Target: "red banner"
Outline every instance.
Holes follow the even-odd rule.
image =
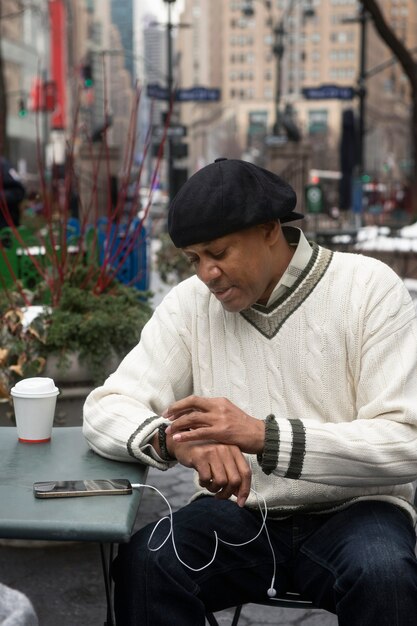
[[[51,54],[51,64],[50,71],[52,80],[45,84],[45,104],[48,105],[48,94],[49,96],[49,104],[51,104],[51,88],[48,92],[48,84],[53,84],[54,98],[56,98],[56,105],[53,113],[51,117],[51,128],[57,130],[66,128],[66,117],[67,95],[66,83],[67,71],[67,58],[65,44],[67,40],[66,25],[66,9],[63,0],[49,0],[49,7],[51,42],[50,40]]]

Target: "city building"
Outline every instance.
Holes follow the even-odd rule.
[[[112,21],[110,0],[76,0],[70,3],[71,15],[68,44],[70,60],[68,67],[68,75],[71,97],[71,124],[68,128],[68,134],[78,157],[76,174],[81,206],[88,211],[96,204],[99,214],[105,215],[108,210],[108,203],[115,204],[121,179],[126,174],[124,170],[129,148],[136,139],[132,118],[135,114],[135,95],[130,71],[125,68],[125,54],[119,30]],[[110,174],[110,187],[108,179]]]
[[[48,23],[48,7],[40,0],[35,0],[27,7],[17,0],[3,0],[0,4],[0,39],[1,45],[0,54],[2,74],[0,89],[1,105],[1,115],[6,115],[6,137],[0,138],[2,152],[6,152],[25,180],[32,177],[37,168],[37,144],[44,145],[48,138],[48,113],[39,113],[35,124],[35,116],[31,114],[31,92],[37,80],[47,77],[49,53],[49,29],[44,25]]]
[[[101,138],[101,132],[106,131],[107,144],[119,155],[114,164],[115,174],[120,168],[127,143],[134,100],[131,75],[125,67],[125,56],[119,31],[112,22],[110,0],[74,0],[70,2],[63,0],[35,0],[27,4],[14,0],[1,0],[1,54],[5,104],[2,109],[7,118],[6,136],[9,144],[8,154],[26,180],[38,180],[43,160],[48,168],[65,164],[68,144],[72,145],[76,153],[84,146]]]
[[[168,39],[166,23],[158,21],[156,15],[150,13],[138,14],[136,24],[136,48],[137,74],[141,91],[141,99],[139,111],[139,132],[138,155],[143,155],[146,151],[146,160],[142,185],[150,185],[157,165],[160,145],[162,137],[161,132],[164,127],[164,120],[169,108],[169,103],[167,99],[153,99],[148,94],[149,88],[155,85],[159,85],[163,91],[168,89],[168,52],[167,43]],[[167,187],[167,183],[163,184],[168,178],[168,172],[167,159],[159,161],[159,173],[154,185]]]
[[[142,183],[150,183],[155,167],[166,116],[170,108],[167,93],[171,84],[180,96],[174,101],[170,124],[179,132],[168,136],[157,182],[165,189],[177,188],[185,177],[220,155],[243,158],[274,168],[293,178],[298,176],[300,192],[311,171],[327,172],[336,187],[342,166],[342,147],[347,131],[347,119],[355,130],[356,172],[373,180],[400,183],[411,173],[410,87],[402,69],[378,35],[370,17],[363,18],[358,0],[184,0],[179,22],[170,23],[169,16],[179,2],[163,3],[167,19],[144,14],[143,5],[132,0],[34,0],[30,2],[2,0],[0,26],[3,87],[0,81],[0,115],[7,117],[8,153],[21,172],[29,178],[37,169],[39,144],[47,165],[64,163],[69,140],[80,153],[93,140],[97,147],[104,134],[112,155],[112,175],[119,177],[127,144],[132,140],[131,116],[135,105],[135,85],[139,86],[140,98],[134,163],[141,166],[149,130],[153,131]],[[390,25],[409,50],[417,50],[417,6],[414,0],[378,0]],[[156,86],[156,97],[149,92]]]
[[[124,53],[124,66],[130,75],[133,87],[135,82],[134,44],[134,21],[133,0],[111,0],[111,18],[113,23],[118,29],[120,36],[120,43]]]
[[[292,0],[186,0],[181,21],[191,23],[192,28],[178,31],[178,46],[180,54],[179,85],[183,88],[199,85],[220,88],[222,98],[217,102],[188,102],[179,104],[181,120],[188,128],[189,155],[188,166],[191,173],[217,156],[224,155],[250,159],[261,164],[270,163],[269,152],[299,162],[301,146],[308,157],[308,167],[337,173],[340,168],[342,126],[351,111],[357,129],[363,128],[355,141],[363,146],[362,171],[374,179],[388,178],[401,180],[410,168],[410,101],[407,81],[398,63],[393,62],[391,52],[378,36],[370,18],[361,21],[361,5],[355,0],[314,0],[310,2]],[[380,0],[380,4],[391,26],[410,50],[417,46],[416,7],[412,0]],[[363,78],[364,90],[359,97],[359,78]],[[285,170],[285,158],[279,168]]]

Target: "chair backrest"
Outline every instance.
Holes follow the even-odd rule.
[[[275,598],[269,598],[262,602],[256,603],[259,604],[269,606],[274,606],[284,608],[296,608],[300,609],[315,608],[311,601],[305,599],[297,593],[293,592],[287,592]],[[243,605],[239,605],[235,609],[231,626],[238,626],[239,620]],[[206,613],[207,620],[210,626],[219,626],[219,624],[213,613]]]

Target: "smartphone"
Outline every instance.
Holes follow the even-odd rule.
[[[36,498],[56,498],[99,495],[124,495],[132,493],[132,486],[129,480],[125,479],[98,479],[94,480],[49,481],[33,483],[33,490]]]

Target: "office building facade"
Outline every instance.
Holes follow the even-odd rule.
[[[346,111],[352,110],[357,127],[360,127],[361,99],[358,94],[358,80],[363,74],[366,93],[362,101],[362,136],[364,169],[375,178],[390,176],[399,179],[408,173],[411,150],[409,135],[410,113],[409,85],[398,63],[391,62],[392,53],[378,36],[371,20],[367,19],[364,27],[360,20],[361,5],[355,0],[313,0],[309,3],[290,0],[187,0],[180,20],[191,24],[193,28],[178,32],[181,60],[179,71],[181,88],[200,84],[221,88],[221,100],[216,103],[189,103],[180,105],[181,120],[189,127],[190,158],[189,165],[191,172],[220,154],[246,158],[263,163],[269,144],[276,151],[280,144],[299,133],[301,141],[308,146],[310,166],[324,170],[339,169],[342,122]],[[381,0],[380,4],[390,25],[410,50],[417,45],[416,8],[414,0]],[[277,130],[274,126],[278,119],[287,123]],[[333,97],[329,97],[329,86],[333,87]]]

